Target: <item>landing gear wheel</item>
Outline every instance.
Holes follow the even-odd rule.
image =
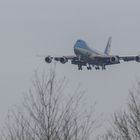
[[[88,64],[87,69],[88,70],[92,70],[92,68],[90,64]]]
[[[90,67],[87,67],[87,70],[92,70],[92,67],[88,66]]]
[[[106,70],[106,68],[104,64],[102,67],[102,70]]]
[[[78,70],[82,70],[82,66],[80,65],[78,65]]]
[[[98,70],[101,68],[98,66],[96,66],[95,69]]]

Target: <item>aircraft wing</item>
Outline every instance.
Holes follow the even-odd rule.
[[[59,61],[63,58],[68,59],[66,60],[71,60],[78,57],[74,56],[62,56],[60,57],[54,57],[53,56],[54,60]]]
[[[117,60],[122,60],[126,62],[131,61],[135,61],[140,62],[140,55],[136,55],[138,56],[95,56],[94,59],[99,60],[105,60],[112,59],[113,61],[113,57],[115,60],[115,57],[119,59]]]
[[[120,62],[120,60],[122,60],[126,62],[133,61],[140,62],[140,55],[134,56],[113,56],[115,55],[111,56],[112,55],[108,56],[105,56],[100,55],[96,56],[85,58],[80,59],[79,57],[75,56],[63,56],[59,57],[53,56],[49,56],[45,57],[45,61],[48,63],[50,63],[53,61],[51,60],[58,61],[63,64],[64,64],[69,61],[71,61],[71,64],[78,65],[78,70],[82,70],[82,66],[87,66],[87,69],[91,69],[91,66],[89,65],[95,66],[95,69],[99,69],[99,65],[100,67],[101,65],[102,69],[105,69],[105,66],[108,65],[119,64]]]
[[[108,60],[113,62],[117,61],[122,60],[125,62],[133,61],[140,62],[140,55],[136,55],[138,56],[108,56],[110,57],[106,56],[108,57],[100,56],[94,58],[98,60],[98,61],[103,60]]]
[[[119,57],[119,59],[125,61],[126,62],[131,61],[135,61],[140,62],[140,55],[136,56],[123,56]]]
[[[54,56],[48,56],[44,58],[46,59],[44,60],[48,63],[51,63],[53,61],[51,60],[59,61],[63,64],[66,64],[64,63],[68,62],[68,60],[72,60],[70,61],[75,60],[79,59],[75,56],[60,56],[62,57]]]

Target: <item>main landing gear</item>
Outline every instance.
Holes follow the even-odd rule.
[[[102,65],[102,70],[106,70],[106,69],[105,65]]]
[[[82,65],[78,65],[78,70],[82,70],[82,68],[83,70]],[[106,69],[105,65],[102,65],[101,68],[102,70],[106,70]],[[89,64],[89,66],[87,66],[87,70],[92,70],[92,68]],[[97,64],[97,66],[95,66],[95,70],[100,70],[100,68]]]
[[[92,68],[89,64],[89,66],[87,66],[87,70],[92,70]]]
[[[100,70],[100,67],[99,66],[95,66],[95,70]]]
[[[103,65],[101,66],[102,70],[106,70],[106,69],[105,65]],[[97,70],[100,70],[100,67],[99,66],[95,66],[96,71]]]
[[[82,70],[82,65],[78,65],[78,70]]]

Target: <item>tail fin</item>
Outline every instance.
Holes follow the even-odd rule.
[[[106,48],[105,49],[104,53],[107,55],[109,55],[111,50],[111,42],[112,38],[110,37],[109,37]]]

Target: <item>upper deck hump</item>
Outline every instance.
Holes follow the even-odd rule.
[[[78,39],[80,40],[77,40],[74,46],[74,48],[81,48],[86,49],[84,48],[89,48],[87,44],[84,40]]]

